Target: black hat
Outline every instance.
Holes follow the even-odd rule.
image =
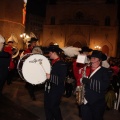
[[[92,50],[92,49],[86,46],[82,47],[82,50],[80,52],[80,53],[87,52],[91,52]]]
[[[28,43],[37,42],[39,40],[36,38],[32,37],[30,41],[28,41]]]
[[[58,45],[51,45],[47,48],[47,52],[56,52],[58,54],[62,53],[64,51],[60,48],[59,47]]]
[[[107,59],[107,56],[103,53],[102,52],[97,50],[93,50],[92,54],[88,57],[92,58],[90,57],[95,57],[101,59],[103,61]]]

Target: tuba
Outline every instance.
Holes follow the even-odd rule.
[[[85,85],[83,84],[81,84],[81,85],[77,87],[76,94],[76,100],[78,105],[82,105],[84,102],[85,89]],[[86,66],[84,66],[82,74],[82,78],[80,80],[84,77],[86,77]]]

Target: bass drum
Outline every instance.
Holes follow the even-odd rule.
[[[47,78],[46,77],[46,73],[50,74],[51,68],[49,60],[44,56],[39,54],[36,54],[31,53],[24,55],[18,62],[17,69],[19,74],[22,79],[34,85],[40,84],[44,83]]]

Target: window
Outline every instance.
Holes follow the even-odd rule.
[[[55,16],[52,16],[51,19],[51,25],[55,25]]]
[[[106,0],[106,3],[109,4],[113,4],[117,1],[115,0]]]
[[[105,19],[105,26],[110,26],[110,17],[108,15]]]
[[[82,12],[78,11],[76,14],[76,16],[75,16],[77,20],[79,20],[83,18],[84,16]]]

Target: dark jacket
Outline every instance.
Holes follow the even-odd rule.
[[[67,73],[67,66],[64,62],[59,60],[58,62],[57,60],[57,62],[53,64],[52,69],[50,74],[51,74],[50,80],[47,81],[49,81],[51,85],[50,92],[52,91],[56,92],[54,91],[58,92],[56,91],[60,92],[64,92],[64,83]]]
[[[110,83],[110,77],[109,70],[107,68],[101,67],[96,73],[91,76],[90,81],[85,84],[85,97],[89,104],[92,104],[105,99],[105,94],[108,87]]]
[[[0,95],[2,92],[2,90],[8,75],[8,69],[10,62],[11,55],[9,53],[2,51],[0,51]]]
[[[0,78],[2,78],[6,77],[6,73],[8,72],[8,68],[10,63],[10,59],[11,57],[9,53],[2,51],[0,51]]]

